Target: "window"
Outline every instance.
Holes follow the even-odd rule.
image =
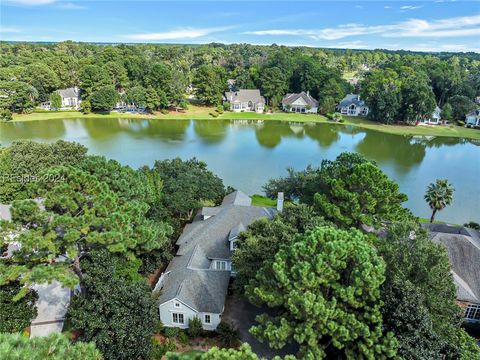
[[[175,308],[180,308],[181,305],[179,304],[181,303],[175,302],[174,305]]]
[[[468,304],[465,314],[465,318],[469,320],[475,320],[480,321],[480,305],[474,304],[470,304],[469,306]]]
[[[184,324],[184,314],[178,313],[172,313],[172,322],[175,324]]]
[[[226,261],[216,261],[215,265],[215,269],[218,270],[226,270],[226,264],[227,266]]]
[[[209,324],[211,323],[211,319],[210,315],[206,314],[204,317],[204,323]]]
[[[232,251],[236,249],[237,247],[237,242],[236,240],[232,240],[231,243],[231,249]]]

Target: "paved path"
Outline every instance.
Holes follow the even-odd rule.
[[[255,323],[255,317],[260,314],[267,312],[269,309],[259,308],[249,303],[247,300],[238,298],[233,296],[228,296],[226,300],[225,308],[222,319],[234,326],[238,329],[241,342],[247,342],[251,346],[253,351],[258,355],[265,358],[270,359],[277,355],[284,356],[288,354],[294,354],[298,351],[295,346],[288,345],[282,350],[271,349],[268,345],[260,342],[252,335],[248,331]]]

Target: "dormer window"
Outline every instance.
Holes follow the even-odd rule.
[[[227,263],[226,261],[222,261],[216,260],[215,263],[215,270],[227,270]]]

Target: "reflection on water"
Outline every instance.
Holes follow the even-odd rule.
[[[480,170],[480,142],[451,138],[416,137],[392,135],[351,126],[332,124],[292,123],[272,121],[182,120],[154,120],[89,118],[7,123],[0,124],[0,144],[7,145],[17,139],[30,139],[49,142],[61,139],[80,142],[89,148],[90,153],[104,155],[135,167],[153,164],[154,160],[177,157],[185,158],[196,157],[207,162],[212,170],[218,173],[228,184],[250,193],[261,192],[261,188],[267,179],[285,174],[286,167],[301,169],[310,164],[318,165],[322,159],[333,159],[342,151],[356,151],[377,162],[382,169],[399,183],[401,190],[409,196],[408,206],[417,214],[427,218],[429,210],[422,198],[426,185],[438,178],[448,178],[457,188],[453,206],[441,212],[438,217],[459,223],[469,220],[480,221],[480,196],[477,191],[477,181]]]

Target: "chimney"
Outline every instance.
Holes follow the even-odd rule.
[[[309,97],[309,91],[308,89],[306,95],[307,93],[307,97]]]
[[[277,199],[277,211],[280,212],[283,210],[284,200],[284,193],[282,192],[278,192]]]

